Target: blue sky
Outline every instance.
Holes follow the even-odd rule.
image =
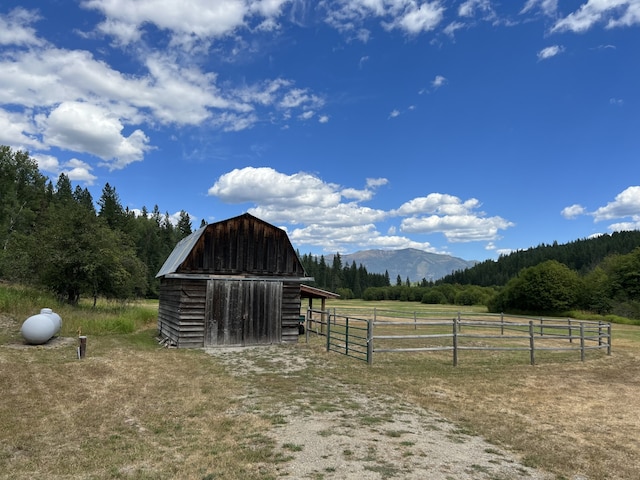
[[[23,0],[0,2],[0,144],[29,151],[45,174],[55,180],[62,171],[98,199],[106,182],[115,187],[123,205],[135,211],[156,206],[173,216],[187,210],[195,227],[248,212],[287,230],[293,245],[303,253],[350,253],[365,249],[417,248],[472,260],[483,260],[543,243],[566,242],[603,233],[640,228],[640,0],[464,0],[183,0]]]

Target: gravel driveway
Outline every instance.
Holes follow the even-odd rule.
[[[395,398],[360,392],[355,387],[338,383],[328,375],[317,382],[301,381],[301,373],[314,362],[308,349],[288,346],[263,346],[206,350],[224,363],[229,372],[247,382],[248,394],[239,400],[239,408],[278,419],[269,433],[285,459],[279,471],[282,478],[326,480],[331,479],[431,479],[435,480],[474,479],[509,480],[514,479],[550,479],[554,477],[522,465],[514,455],[462,430],[442,417]],[[292,398],[273,398],[277,391],[268,385],[275,371],[295,382],[301,391]]]

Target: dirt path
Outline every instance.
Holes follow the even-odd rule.
[[[361,392],[352,386],[337,383],[329,377],[318,381],[309,380],[303,373],[311,366],[312,360],[305,349],[275,346],[237,349],[215,349],[207,351],[221,360],[231,373],[247,381],[249,393],[241,399],[239,408],[277,419],[270,435],[289,461],[283,463],[280,473],[283,478],[326,480],[333,479],[386,479],[390,478],[448,480],[480,479],[507,480],[523,478],[534,480],[554,477],[524,466],[510,453],[486,442],[482,438],[469,435],[441,417],[395,398]],[[296,384],[297,393],[288,397],[279,396],[275,374]]]

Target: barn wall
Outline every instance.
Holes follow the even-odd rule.
[[[206,288],[206,281],[200,280],[178,279],[170,279],[162,278],[160,286],[160,297],[158,319],[158,326],[160,335],[169,338],[173,344],[179,347],[202,347],[204,343],[204,323]]]
[[[248,215],[244,215],[229,220],[208,225],[203,233],[179,268],[179,273],[192,273],[226,275],[246,274],[260,276],[304,276],[304,270],[285,232],[269,224]]]
[[[205,334],[204,338],[205,346],[249,345],[281,343],[282,282],[259,280],[212,279],[208,281],[207,292],[207,306],[205,314]]]
[[[283,284],[282,317],[282,343],[294,343],[298,341],[299,331],[299,319],[301,306],[300,283],[285,283]]]

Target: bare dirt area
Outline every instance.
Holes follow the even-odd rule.
[[[427,411],[398,397],[373,393],[352,385],[344,385],[328,375],[314,379],[312,360],[305,349],[287,346],[273,346],[235,349],[211,349],[206,351],[223,362],[229,373],[247,382],[248,393],[236,404],[239,413],[251,412],[272,419],[273,427],[269,433],[288,460],[280,468],[280,477],[300,479],[385,479],[389,478],[450,480],[457,479],[552,479],[552,475],[524,466],[515,455],[463,430],[439,415]]]

